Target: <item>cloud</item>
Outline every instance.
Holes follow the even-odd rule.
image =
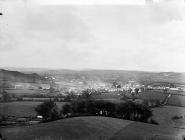
[[[53,39],[54,38],[59,38],[66,41],[76,40],[77,41],[87,41],[90,37],[91,36],[89,31],[82,19],[81,19],[75,14],[75,10],[71,7],[67,7],[63,6],[59,7],[55,6],[52,7],[46,6],[42,7],[41,7],[30,9],[25,13],[26,18],[24,24],[24,26],[25,30],[38,33],[39,34],[43,34],[43,36],[47,36]]]
[[[166,7],[165,3],[155,3],[152,5],[121,5],[107,6],[103,5],[95,6],[58,6],[20,5],[14,5],[8,4],[5,10],[5,14],[1,23],[8,26],[2,30],[7,33],[0,37],[0,38],[4,38],[4,43],[10,43],[10,39],[14,49],[6,52],[1,51],[0,60],[1,65],[18,66],[31,67],[29,66],[38,67],[73,68],[95,68],[124,69],[147,70],[161,70],[166,71],[170,70],[177,71],[185,71],[184,66],[180,66],[180,64],[185,57],[183,56],[185,41],[184,42],[185,31],[184,27],[185,23],[182,15],[178,8],[169,2]],[[16,41],[12,43],[12,39]]]
[[[184,6],[184,0],[162,0],[156,3],[154,2],[148,5],[148,6],[150,9],[151,10],[150,13],[152,16],[153,21],[156,22],[160,23],[169,22],[175,20],[183,20],[184,18],[185,7]]]

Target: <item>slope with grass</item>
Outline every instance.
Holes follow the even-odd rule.
[[[8,116],[23,117],[35,116],[36,115],[35,108],[38,105],[42,103],[43,102],[31,101],[19,101],[15,102],[1,103],[0,104],[0,116]],[[57,105],[60,110],[65,103],[63,102],[57,102]]]
[[[18,140],[34,140],[38,138],[40,140],[45,138],[49,138],[51,140],[61,140],[59,139],[66,140],[103,140],[108,139],[113,136],[116,132],[125,127],[133,122],[125,120],[103,117],[74,117],[76,118],[72,118],[60,120],[52,122],[39,124],[30,126],[23,127],[7,128],[2,129],[2,134],[6,140],[13,140],[11,139]]]
[[[184,107],[172,106],[164,106],[162,107],[157,107],[152,109],[153,115],[153,117],[152,118],[160,124],[165,125],[169,125],[178,127],[181,126],[185,126],[185,122],[182,122],[182,120],[185,120],[184,115],[185,117],[185,109]],[[176,116],[179,117],[183,116],[182,117],[184,118],[178,119],[174,119],[172,118]]]
[[[159,125],[154,125],[143,123],[135,122],[133,123],[128,125],[124,128],[119,131],[110,138],[110,140],[181,140],[182,138],[183,133],[184,135],[185,130],[171,127],[167,126]]]
[[[112,118],[104,117],[95,117],[77,117],[66,119],[56,121],[47,123],[38,124],[30,126],[19,127],[9,128],[3,128],[1,131],[3,137],[7,140],[64,140],[152,140],[150,139],[157,140],[173,140],[177,139],[182,138],[182,136],[185,132],[185,130],[161,125],[155,125],[137,122],[133,122],[131,121]]]

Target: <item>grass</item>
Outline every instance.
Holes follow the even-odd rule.
[[[162,101],[166,98],[167,94],[162,93],[158,91],[148,91],[146,92],[140,93],[140,94],[136,96],[139,98],[145,100],[151,100],[152,99]]]
[[[116,132],[125,127],[133,122],[125,120],[103,117],[74,117],[76,118],[72,118],[60,120],[53,122],[39,124],[30,126],[22,127],[10,128],[6,128],[2,129],[2,134],[6,140],[13,140],[11,139],[18,140],[37,140],[35,139],[41,140],[45,137],[46,137],[51,140],[60,140],[61,138],[65,140],[106,140],[113,136]]]
[[[115,93],[104,93],[100,95],[93,95],[92,97],[97,100],[120,100],[121,96]]]
[[[3,137],[7,140],[64,140],[140,140],[158,138],[162,140],[172,140],[180,137],[184,134],[185,130],[166,126],[160,125],[154,125],[150,124],[118,119],[105,117],[95,117],[89,116],[91,117],[77,117],[65,119],[47,123],[38,124],[30,126],[19,127],[9,128],[3,128],[1,131]]]
[[[16,101],[16,102],[0,103],[0,116],[8,116],[23,117],[27,117],[36,115],[36,113],[34,109],[37,105],[41,104],[43,102],[29,101]],[[57,104],[60,110],[62,107],[65,103],[61,102],[57,102]]]
[[[185,131],[177,128],[175,129],[176,128],[160,125],[162,126],[157,125],[153,125],[149,124],[135,122],[122,129],[115,134],[114,134],[110,140],[153,140],[151,139],[158,140],[172,140],[179,139],[184,132]]]
[[[185,107],[185,96],[172,95],[170,99],[168,100],[168,104],[174,106],[178,106]]]
[[[164,125],[178,126],[182,126],[185,125],[185,122],[181,122],[184,121],[185,121],[185,119],[184,118],[176,120],[171,119],[176,116],[180,117],[181,116],[185,116],[185,108],[183,107],[169,106],[165,106],[163,107],[154,108],[152,109],[153,113],[153,119],[157,121],[159,124]]]
[[[10,94],[21,95],[28,95],[37,94],[43,92],[40,90],[36,90],[22,89],[10,89],[5,91]]]

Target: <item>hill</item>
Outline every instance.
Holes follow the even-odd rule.
[[[39,72],[42,76],[43,73],[52,76],[56,77],[56,80],[61,81],[65,81],[78,80],[83,82],[90,81],[94,81],[110,83],[117,81],[124,83],[128,82],[129,80],[133,80],[146,85],[147,84],[156,83],[154,82],[159,82],[163,84],[173,83],[174,84],[184,84],[185,82],[185,73],[167,72],[153,72],[135,71],[115,70],[47,70],[49,71]]]
[[[18,82],[25,83],[46,83],[48,82],[44,77],[39,75],[35,73],[27,74],[20,72],[16,71],[12,71],[1,69],[0,70],[0,87],[6,88],[11,87],[12,83]]]
[[[161,82],[160,84],[176,83],[177,84],[185,84],[185,73],[173,72],[155,72],[139,71],[119,70],[95,70],[91,69],[81,70],[59,69],[55,69],[51,70],[52,69],[46,69],[20,68],[6,68],[7,70],[11,70],[18,71],[29,74],[34,73],[36,73],[40,75],[48,75],[53,76],[55,77],[57,81],[67,81],[76,80],[84,82],[89,81],[98,81],[111,83],[115,81],[119,81],[123,83],[125,83],[129,81],[129,80],[133,80],[144,84],[148,84],[157,82]]]
[[[45,139],[54,140],[110,140],[137,140],[140,138],[143,140],[151,140],[143,138],[151,138],[155,140],[160,138],[162,140],[179,137],[185,132],[176,128],[172,128],[148,124],[141,123],[118,119],[113,118],[101,117],[76,117],[74,118],[65,119],[52,122],[23,127],[5,128],[1,129],[2,134],[6,140],[24,140],[22,139],[31,140],[47,140]]]
[[[58,121],[40,124],[26,127],[20,127],[3,129],[2,131],[2,135],[4,135],[6,140],[13,140],[11,139],[18,140],[24,140],[22,139],[31,140],[35,140],[36,138],[45,137],[49,137],[55,139],[53,140],[58,140],[61,138],[65,140],[98,140],[102,138],[107,139],[108,139],[115,133],[132,122],[130,121],[125,121],[113,118],[99,117],[75,117],[77,118],[72,118],[60,120]]]

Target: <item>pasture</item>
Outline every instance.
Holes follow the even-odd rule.
[[[0,116],[8,116],[23,117],[27,117],[36,115],[36,114],[35,110],[34,110],[36,106],[42,103],[43,102],[33,101],[16,101],[16,102],[0,103]],[[66,103],[62,102],[58,102],[56,103],[59,109],[62,109],[62,106]]]
[[[137,95],[136,97],[140,99],[147,100],[151,100],[152,99],[162,101],[169,95],[167,94],[165,94],[161,92],[157,91],[145,91],[147,92],[143,92]]]
[[[10,94],[19,95],[19,96],[22,95],[29,95],[38,94],[44,91],[40,90],[36,90],[24,89],[9,89],[4,91],[6,91],[6,92]]]
[[[134,123],[130,121],[112,118],[102,117],[76,117],[74,118],[64,119],[52,122],[39,124],[30,126],[21,127],[7,128],[2,129],[2,133],[3,137],[7,140],[13,140],[11,139],[18,140],[36,140],[36,139],[40,140],[48,137],[51,140],[57,140],[61,139],[68,140],[107,140],[115,134],[116,132],[132,123]]]
[[[177,116],[185,116],[185,109],[184,107],[168,106],[163,106],[165,107],[160,107],[154,108],[152,109],[153,115],[153,119],[157,121],[159,124],[164,125],[180,126],[181,126],[185,125],[185,120],[184,118],[175,120],[172,119],[172,117]]]
[[[184,130],[167,126],[147,124],[145,123],[136,122],[125,120],[118,119],[105,117],[92,117],[77,117],[65,119],[47,123],[43,123],[30,126],[19,127],[7,128],[3,128],[1,131],[3,137],[7,140],[49,140],[94,140],[139,140],[150,139],[159,140],[157,139],[164,140],[170,140],[179,139],[184,134]]]
[[[123,97],[114,92],[113,93],[111,92],[109,93],[103,93],[99,95],[92,95],[92,98],[98,100],[120,100],[121,97]]]
[[[177,106],[185,107],[185,96],[176,95],[172,95],[168,101],[168,105]]]

